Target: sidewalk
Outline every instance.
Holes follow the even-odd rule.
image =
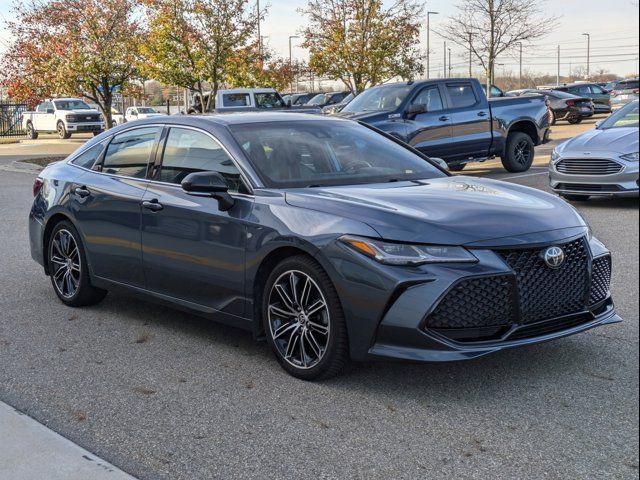
[[[82,448],[4,403],[0,402],[0,480],[136,480],[131,476],[125,473]]]

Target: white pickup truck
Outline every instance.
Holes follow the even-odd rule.
[[[320,108],[316,107],[298,106],[291,106],[286,103],[275,89],[271,88],[250,88],[242,89],[218,90],[215,99],[215,107],[213,111],[217,113],[228,112],[257,111],[292,111],[300,113],[320,113]],[[195,94],[193,98],[193,103],[188,110],[188,114],[197,114],[203,112],[209,100],[211,92],[205,92],[202,99],[199,94]]]
[[[61,139],[68,139],[74,133],[92,132],[95,136],[105,131],[105,122],[99,111],[92,108],[82,100],[77,98],[56,98],[58,99],[46,100],[38,105],[35,111],[24,113],[22,119],[23,127],[26,131],[29,139],[36,139],[39,133],[57,133]]]

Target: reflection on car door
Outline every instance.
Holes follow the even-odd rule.
[[[113,137],[107,148],[103,160],[94,167],[97,171],[88,172],[80,179],[82,183],[78,185],[74,192],[79,204],[76,215],[84,237],[86,250],[91,261],[91,268],[94,275],[113,281],[138,287],[144,287],[144,277],[142,270],[140,237],[141,219],[141,201],[148,184],[147,173],[161,129],[156,126],[129,130]]]
[[[162,163],[144,196],[144,204],[142,216],[142,242],[144,271],[148,290],[236,316],[245,315],[245,298],[244,285],[246,230],[245,221],[251,210],[254,201],[251,196],[237,194],[241,183],[239,171],[230,157],[217,141],[202,131],[184,128],[172,127],[167,135],[162,158]],[[181,182],[188,174],[200,171],[217,171],[227,179],[236,202],[233,208],[226,212],[220,211],[216,199],[189,195],[180,186]]]
[[[456,149],[451,158],[455,160],[464,160],[472,157],[477,158],[487,157],[492,143],[492,129],[489,105],[486,97],[475,90],[472,82],[452,82],[446,84],[446,91],[450,108],[450,114],[452,123],[453,139]]]
[[[451,121],[450,117],[445,112],[443,99],[438,85],[424,87],[412,101],[410,105],[424,105],[426,109],[425,113],[419,114],[413,119],[407,119],[407,123],[413,124],[414,128],[408,129],[414,133],[408,140],[411,145],[425,154],[434,157],[446,157],[450,155],[452,134]]]

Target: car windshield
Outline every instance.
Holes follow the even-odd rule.
[[[351,101],[342,111],[352,113],[374,111],[385,111],[394,110],[406,99],[413,86],[405,85],[388,85],[374,88],[364,91]]]
[[[154,109],[149,107],[137,107],[138,113],[145,114],[157,113],[158,112]]]
[[[255,98],[256,106],[259,108],[269,109],[272,108],[284,108],[285,105],[279,94],[275,92],[268,92],[266,93],[256,93]]]
[[[290,188],[381,183],[396,181],[428,179],[445,175],[429,162],[406,148],[367,128],[354,122],[339,120],[306,121],[290,121],[233,125],[229,127],[233,136],[245,152],[254,168],[268,188]]]
[[[634,102],[629,104],[618,111],[605,120],[598,128],[602,130],[617,128],[639,128],[639,102]]]
[[[312,98],[307,104],[307,105],[314,106],[318,106],[326,104],[327,99],[327,95],[325,94],[318,94]]]
[[[89,110],[92,108],[88,104],[81,100],[57,100],[53,102],[55,105],[57,110]]]

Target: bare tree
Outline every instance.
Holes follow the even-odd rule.
[[[541,6],[543,2],[528,0],[460,0],[457,6],[458,13],[450,18],[437,32],[442,37],[464,48],[469,49],[483,67],[487,77],[487,88],[495,79],[495,72],[496,60],[500,55],[513,50],[521,44],[527,44],[543,37],[551,31],[557,24],[557,18],[543,14]],[[469,38],[473,39],[470,45]]]

